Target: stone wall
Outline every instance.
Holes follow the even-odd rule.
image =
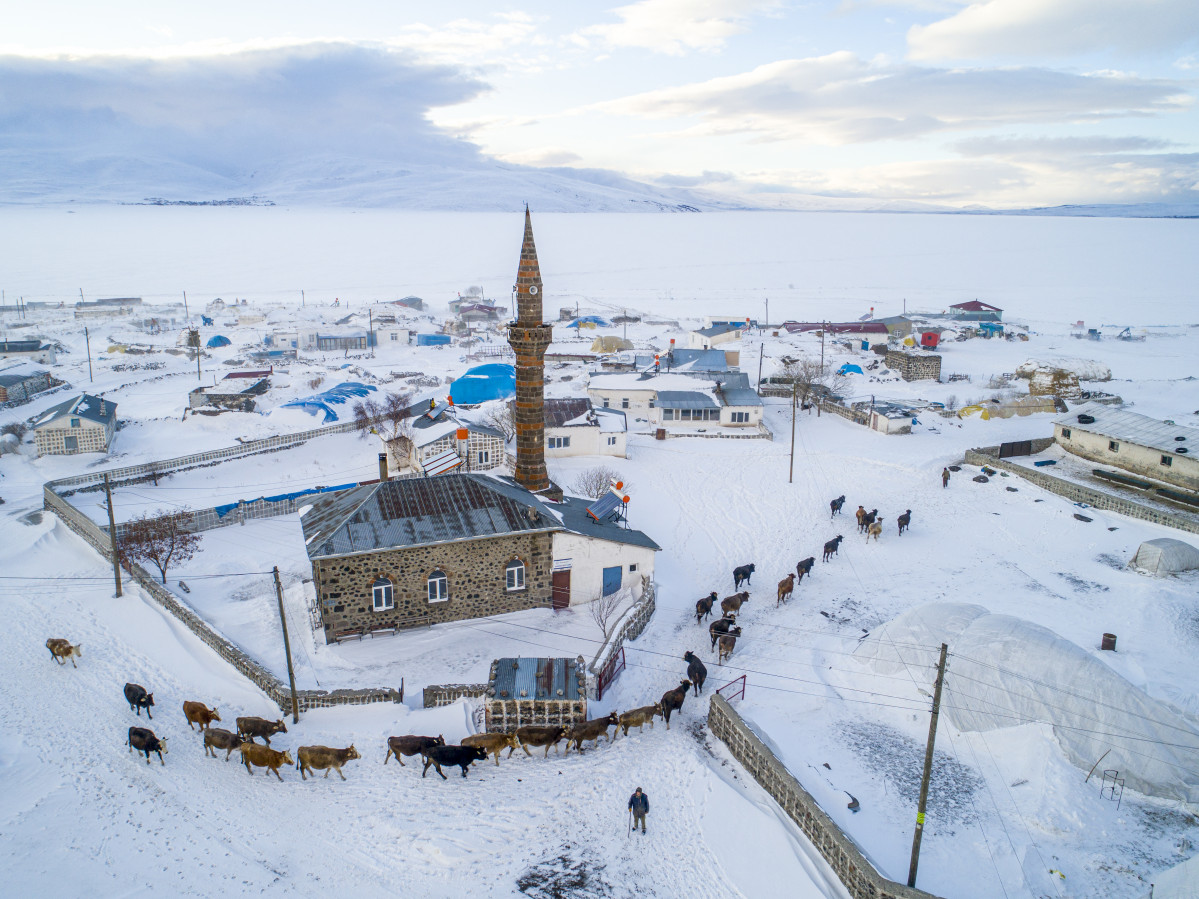
[[[1082,502],[1094,508],[1116,512],[1127,516],[1194,533],[1199,533],[1199,523],[1192,519],[1097,490],[998,458],[998,448],[993,446],[968,450],[963,461],[971,465],[985,466],[1010,472],[1033,484],[1074,502]],[[1039,440],[1033,442],[1035,452],[1042,451],[1036,448]]]
[[[315,560],[312,567],[327,640],[331,642],[343,634],[383,629],[406,628],[535,608],[551,606],[552,533],[523,533],[510,535]],[[373,611],[372,586],[380,576],[392,581],[394,608],[382,611]],[[446,573],[450,599],[443,601],[428,601],[428,577],[435,569]],[[517,591],[506,590],[506,566],[514,559],[520,559],[525,565],[525,588]]]
[[[449,705],[464,697],[475,698],[486,695],[489,688],[487,684],[448,684],[446,685],[426,685],[423,690],[423,708],[433,708]]]
[[[847,407],[829,400],[826,400],[819,403],[820,411],[833,413],[849,420],[857,424],[867,426],[869,423],[869,417],[868,413],[862,410]]]
[[[933,895],[892,881],[882,876],[867,860],[852,839],[843,832],[796,779],[757,736],[723,697],[716,693],[711,698],[708,719],[709,730],[726,745],[732,754],[801,829],[854,899],[937,899]]]
[[[941,356],[935,353],[920,351],[888,350],[885,356],[885,363],[887,367],[898,372],[905,381],[911,381],[928,379],[939,380],[941,369]]]

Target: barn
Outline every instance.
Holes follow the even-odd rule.
[[[567,727],[587,719],[587,684],[584,658],[573,659],[561,658],[501,658],[492,663],[484,707],[487,732],[513,732],[519,727],[531,725],[562,725]]]

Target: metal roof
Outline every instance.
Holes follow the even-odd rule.
[[[966,302],[950,305],[948,309],[955,310],[977,312],[1002,312],[1003,310],[999,307],[976,300],[972,300]]]
[[[577,425],[595,424],[594,422],[582,421],[576,421],[592,411],[592,404],[589,398],[568,397],[570,398],[545,398],[544,403],[544,423],[546,427],[561,427],[571,423]]]
[[[659,551],[661,547],[642,531],[621,526],[611,520],[597,521],[586,514],[589,504],[587,500],[574,497],[565,497],[562,502],[554,505],[553,509],[561,519],[566,530],[582,536],[637,546]]]
[[[712,337],[742,330],[747,326],[744,323],[739,325],[725,324],[714,324],[713,326],[701,329],[697,329],[694,333],[707,337]]]
[[[735,388],[726,388],[722,390],[723,401],[726,406],[762,406],[763,404],[761,399],[757,392],[750,388],[746,387],[737,387]]]
[[[657,407],[665,409],[718,409],[719,405],[711,395],[705,393],[690,391],[658,391],[656,402]]]
[[[494,691],[494,698],[500,700],[532,699],[537,700],[574,700],[586,697],[586,680],[585,673],[575,660],[562,658],[502,658],[495,661],[495,674],[490,686]]]
[[[0,341],[0,353],[12,353],[35,352],[49,347],[40,340],[35,339],[31,340],[10,340]]]
[[[464,459],[458,453],[456,449],[451,448],[428,459],[422,465],[425,474],[431,476],[444,474],[463,465]]]
[[[562,527],[534,495],[513,484],[479,474],[453,473],[429,478],[401,478],[358,487],[319,499],[301,518],[308,554],[312,559],[529,532],[559,531]]]
[[[9,387],[30,380],[40,377],[46,377],[47,372],[43,371],[29,371],[22,374],[0,374],[0,386]]]
[[[1071,410],[1067,415],[1057,418],[1054,423],[1069,428],[1088,432],[1170,453],[1177,453],[1184,447],[1189,455],[1199,457],[1199,429],[1176,425],[1133,412],[1111,407],[1100,403],[1088,403]],[[1092,416],[1095,421],[1081,424],[1078,419],[1081,414]]]
[[[115,421],[117,404],[89,394],[84,394],[48,408],[33,425],[34,429],[66,416],[73,416],[86,419],[103,424],[108,424]]]

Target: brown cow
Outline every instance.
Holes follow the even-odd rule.
[[[249,716],[251,717],[237,717],[236,722],[238,734],[252,741],[256,737],[262,737],[269,748],[270,742],[270,737],[281,732],[287,734],[287,729],[282,718],[272,722],[262,718]]]
[[[443,735],[436,737],[413,735],[404,735],[388,737],[388,752],[385,758],[385,765],[394,754],[401,766],[405,766],[402,757],[417,755],[424,756],[430,747],[446,745]]]
[[[731,656],[734,650],[738,634],[731,633],[720,637],[718,644],[718,664],[723,665]]]
[[[343,764],[349,761],[362,758],[352,743],[348,748],[338,749],[317,745],[299,747],[297,754],[298,760],[296,767],[301,771],[302,779],[306,780],[306,772],[315,774],[314,769],[325,769],[325,777],[327,778],[330,770],[337,770],[341,779],[346,780],[341,769]]]
[[[73,667],[77,668],[74,659],[76,657],[81,657],[81,649],[79,645],[72,645],[66,639],[60,638],[50,638],[46,641],[46,645],[52,657],[59,665],[65,665],[65,659],[70,659]]]
[[[566,753],[568,754],[573,743],[581,755],[582,749],[582,743],[589,740],[595,741],[596,749],[598,745],[598,740],[601,735],[610,743],[612,739],[608,732],[609,727],[619,727],[619,716],[613,711],[607,716],[578,723],[574,725],[568,735]]]
[[[535,747],[545,746],[545,757],[548,757],[548,750],[552,744],[555,749],[557,755],[560,751],[558,743],[566,736],[566,728],[559,725],[531,725],[518,728],[515,733],[517,740],[527,755],[532,755],[528,749],[529,744]]]
[[[500,733],[483,733],[468,736],[463,739],[460,745],[483,749],[489,754],[493,754],[496,766],[498,766],[500,753],[506,746],[509,750],[509,758],[519,743],[514,734]]]
[[[619,725],[626,737],[630,727],[637,727],[641,732],[645,723],[649,723],[653,729],[653,719],[655,715],[660,717],[664,714],[660,702],[653,705],[639,708],[619,714]]]
[[[744,591],[722,599],[721,604],[721,608],[725,615],[738,613],[742,605],[749,600],[750,593]]]
[[[203,733],[205,755],[217,758],[215,749],[226,749],[226,762],[230,758],[232,751],[238,750],[244,741],[241,737],[224,729],[210,727]]]
[[[864,527],[864,521],[867,513],[863,505],[860,505],[855,513],[856,521],[860,533]]]
[[[786,602],[789,599],[793,592],[795,581],[795,574],[790,574],[778,583],[778,596],[776,602],[776,608],[781,604]]]
[[[295,764],[288,750],[277,751],[248,740],[239,747],[243,761],[249,774],[253,774],[251,765],[268,768],[275,773],[278,779],[282,781],[278,768],[284,764],[289,765]]]
[[[220,722],[221,720],[216,708],[208,709],[204,703],[192,701],[183,701],[183,711],[189,723],[189,729],[194,729],[194,724],[199,724],[201,732],[205,731],[213,721]]]
[[[670,727],[670,719],[671,713],[681,709],[691,686],[691,682],[684,678],[679,686],[663,694],[660,704],[668,731]]]

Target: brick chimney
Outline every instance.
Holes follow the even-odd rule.
[[[530,491],[561,495],[561,491],[549,480],[544,457],[544,355],[552,337],[552,326],[543,322],[542,284],[529,211],[526,205],[524,232],[516,283],[516,318],[508,327],[508,340],[516,355],[515,376],[516,481]]]

